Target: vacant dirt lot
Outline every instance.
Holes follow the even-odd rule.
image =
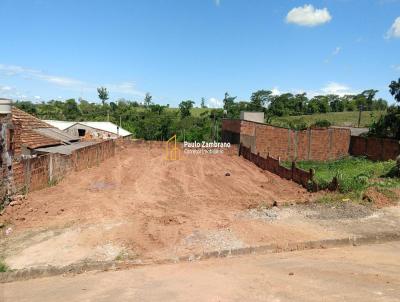
[[[239,247],[282,239],[288,240],[313,239],[320,236],[319,230],[304,229],[300,226],[271,226],[266,230],[265,222],[246,218],[245,210],[274,203],[301,202],[310,199],[311,195],[294,183],[260,170],[249,162],[236,156],[222,155],[188,155],[181,161],[165,161],[165,149],[159,146],[138,145],[126,147],[119,151],[115,157],[94,168],[70,175],[59,184],[30,194],[23,204],[9,207],[0,218],[7,226],[3,231],[2,249],[10,266],[17,268],[46,264],[61,265],[85,259],[102,260],[129,257],[145,259],[157,257],[172,257],[193,252]]]

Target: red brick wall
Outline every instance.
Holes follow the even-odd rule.
[[[222,122],[222,128],[223,130],[235,133],[240,133],[241,121],[239,120],[235,120],[223,119]]]
[[[356,156],[365,156],[370,159],[375,160],[387,160],[391,159],[395,160],[400,153],[400,145],[398,140],[381,138],[367,137],[369,138],[364,137],[352,136],[351,139],[350,150],[350,154]]]
[[[279,158],[277,157],[286,158],[289,151],[289,147],[288,143],[289,139],[289,129],[279,128],[261,124],[257,124],[256,129],[256,136],[255,143],[256,147],[255,151],[260,153],[265,158],[269,153],[271,157]]]
[[[242,135],[255,136],[256,123],[247,121],[241,121],[240,134]]]
[[[73,152],[71,156],[72,164],[75,170],[78,171],[97,165],[106,159],[115,155],[115,148],[116,144],[114,140],[108,140],[97,144],[88,146],[84,148],[79,149]]]
[[[13,174],[14,186],[17,192],[25,193],[29,191],[35,191],[49,186],[53,181],[57,182],[63,178],[67,173],[73,169],[78,171],[97,165],[101,162],[115,155],[115,149],[116,143],[112,140],[108,140],[74,151],[70,156],[58,154],[48,154],[28,159],[23,159],[13,162]]]
[[[337,159],[348,155],[350,140],[350,130],[341,128],[315,129],[311,129],[300,131],[296,131],[284,128],[276,127],[270,125],[246,121],[241,121],[240,134],[240,142],[246,147],[251,148],[251,152],[260,154],[265,157],[269,154],[273,157],[279,157],[283,160],[321,160]],[[236,132],[238,120],[223,120],[222,128],[222,132],[235,130]]]

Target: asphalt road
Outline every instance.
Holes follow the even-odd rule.
[[[234,258],[216,259],[193,263],[184,263],[172,265],[151,266],[123,271],[92,273],[73,276],[62,276],[10,283],[0,285],[0,301],[41,301],[80,301],[251,301],[364,301],[400,301],[400,241],[391,243],[321,250],[315,250],[263,255],[251,255]]]

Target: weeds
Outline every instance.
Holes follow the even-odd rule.
[[[395,161],[392,160],[380,162],[376,162],[360,157],[349,157],[339,160],[322,162],[308,161],[302,161],[297,163],[298,167],[305,170],[314,169],[315,173],[314,180],[321,188],[327,188],[333,177],[337,177],[339,185],[339,190],[341,193],[356,192],[361,192],[371,186],[377,186],[389,188],[396,187],[400,187],[400,179],[396,178],[384,178],[395,166]],[[284,164],[288,166],[289,162]],[[375,180],[379,178],[379,182]]]
[[[0,272],[5,272],[9,270],[9,268],[2,259],[1,261],[0,259]]]

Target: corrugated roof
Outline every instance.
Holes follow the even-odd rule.
[[[69,144],[76,141],[79,141],[80,139],[79,137],[72,135],[57,128],[53,127],[54,128],[38,128],[33,130],[38,133],[54,139],[60,140],[64,143]]]
[[[122,136],[128,136],[132,134],[128,131],[124,129],[113,123],[109,122],[78,122],[78,124],[82,124],[86,126],[105,131]]]
[[[86,126],[89,127],[100,130],[105,131],[122,136],[128,136],[133,134],[122,128],[118,129],[118,125],[115,124],[111,122],[74,122],[67,121],[49,120],[45,120],[45,122],[61,130],[65,130],[71,127],[76,124],[81,124]]]
[[[33,149],[39,147],[57,145],[62,143],[61,140],[55,139],[44,135],[34,131],[34,129],[43,128],[52,128],[52,126],[33,116],[17,108],[13,107],[12,110],[12,121],[16,128],[21,128],[20,135],[21,144],[29,148]]]
[[[73,125],[77,123],[75,122],[68,121],[50,120],[42,120],[45,122],[61,130],[64,130],[72,126]]]
[[[74,143],[70,145],[62,145],[50,147],[36,148],[38,149],[34,149],[39,152],[50,153],[57,153],[65,155],[69,155],[75,150],[77,150],[97,143],[98,142],[90,141],[82,141],[84,142],[80,142]]]

